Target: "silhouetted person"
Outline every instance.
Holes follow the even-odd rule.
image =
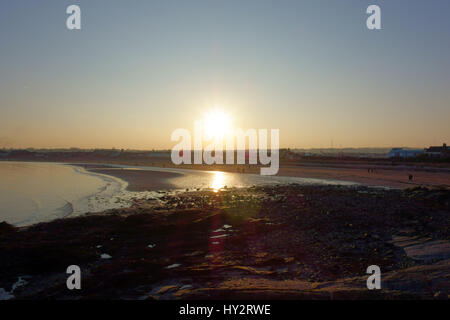
[[[413,179],[413,175],[411,174],[409,174],[409,181],[412,181]]]

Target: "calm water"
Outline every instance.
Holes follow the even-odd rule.
[[[0,221],[6,221],[18,226],[29,225],[38,222],[84,213],[90,211],[101,211],[105,209],[119,206],[112,201],[112,196],[121,192],[127,186],[121,181],[114,178],[88,173],[77,167],[59,164],[49,163],[5,162],[0,162]]]
[[[0,162],[0,220],[19,226],[24,226],[39,222],[82,214],[88,212],[98,212],[114,208],[129,206],[133,199],[140,198],[155,197],[156,192],[130,192],[125,190],[128,183],[114,177],[88,172],[79,167],[54,163],[6,162]],[[336,184],[347,185],[352,183],[348,182],[290,177],[266,176],[247,174],[202,171],[183,169],[173,169],[146,167],[116,166],[127,169],[133,169],[181,173],[176,177],[168,179],[174,190],[181,190],[198,188],[215,190],[225,187],[245,187],[254,185],[299,183],[300,184]]]

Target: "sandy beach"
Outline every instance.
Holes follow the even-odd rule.
[[[368,186],[379,186],[403,189],[420,186],[429,187],[450,187],[450,170],[446,168],[395,166],[381,166],[367,164],[359,165],[343,165],[338,162],[324,165],[313,164],[292,166],[282,165],[277,176],[309,178],[330,180],[349,181],[359,183]],[[107,168],[94,169],[94,167],[88,170],[99,170],[96,172],[112,175],[127,181],[129,184],[129,190],[134,191],[155,190],[155,188],[170,188],[170,183],[165,179],[176,177],[176,173],[136,170],[111,170]],[[155,163],[154,165],[161,168],[182,168],[194,170],[231,172],[249,174],[247,173],[259,174],[259,166],[217,165],[184,165],[176,166],[170,163]],[[412,180],[409,179],[409,175],[412,175]],[[370,167],[371,171],[367,171]]]
[[[330,179],[354,181],[369,186],[383,186],[403,189],[417,186],[436,187],[450,187],[450,172],[445,170],[440,170],[433,172],[415,169],[392,168],[388,169],[380,168],[376,166],[372,167],[373,171],[368,172],[367,168],[359,168],[361,167],[349,168],[319,167],[304,167],[288,167],[280,169],[280,175],[293,176],[298,176],[312,178]],[[409,180],[410,173],[414,178]]]

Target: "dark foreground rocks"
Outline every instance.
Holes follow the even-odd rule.
[[[223,190],[219,192],[199,191],[156,199],[141,200],[129,209],[114,210],[101,214],[65,219],[36,225],[25,229],[5,228],[0,236],[0,297],[24,299],[414,299],[448,299],[450,278],[449,226],[450,194],[449,190],[431,190],[419,188],[402,191],[354,187],[335,187],[290,185],[284,186]],[[66,270],[69,265],[80,265],[82,272],[82,290],[68,290],[66,286]],[[371,265],[378,265],[382,272],[382,290],[368,290],[366,286],[366,268]]]

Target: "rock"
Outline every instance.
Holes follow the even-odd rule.
[[[413,259],[426,262],[434,260],[441,260],[450,258],[450,243],[447,241],[429,241],[422,244],[419,244],[406,247],[404,249],[407,255]]]
[[[391,243],[398,247],[403,248],[407,256],[417,261],[429,262],[435,260],[441,260],[450,258],[450,242],[445,240],[440,240],[434,241],[430,238],[426,238],[402,236],[392,236],[393,239]]]
[[[271,275],[275,273],[275,271],[258,270],[254,268],[245,266],[233,266],[232,269],[244,271],[244,272],[255,275]]]
[[[156,293],[159,294],[164,294],[174,290],[178,289],[178,286],[174,285],[166,285],[168,286],[164,286],[159,289]]]
[[[9,300],[14,298],[14,294],[13,296],[10,292],[7,292],[7,291],[3,289],[5,288],[0,288],[0,301],[5,300]]]
[[[446,299],[449,297],[446,294],[440,291],[439,291],[435,293],[434,296],[435,299]]]
[[[16,231],[17,229],[17,228],[10,224],[4,221],[0,223],[0,235]]]
[[[179,289],[182,290],[189,289],[193,287],[192,285],[184,285]]]

